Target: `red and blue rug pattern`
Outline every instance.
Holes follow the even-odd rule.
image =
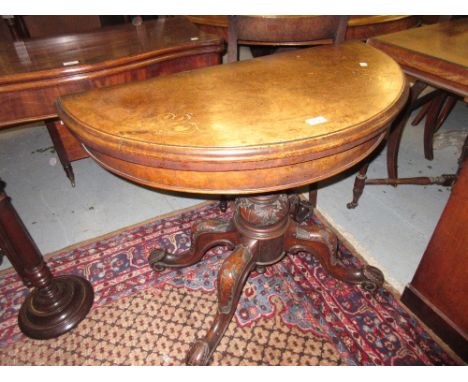
[[[280,298],[284,307],[280,314],[284,325],[294,326],[304,332],[310,332],[333,343],[341,355],[343,364],[352,365],[452,365],[457,364],[401,305],[397,298],[389,291],[383,288],[372,294],[360,288],[337,280],[328,275],[317,261],[304,253],[294,256],[287,256],[280,262],[268,268],[264,274],[252,273],[244,289],[235,317],[240,326],[248,326],[261,317],[266,318],[273,316],[276,308],[272,301],[273,296]],[[201,262],[188,268],[175,270],[168,269],[160,273],[153,272],[146,261],[151,248],[160,247],[173,251],[182,251],[190,246],[190,228],[193,222],[206,218],[218,218],[229,219],[232,212],[220,213],[217,203],[207,203],[193,209],[126,229],[102,239],[63,251],[48,257],[47,261],[55,275],[72,274],[83,276],[92,282],[95,292],[95,307],[111,303],[147,288],[162,289],[167,284],[189,290],[199,290],[212,293],[215,289],[217,272],[229,252],[226,247],[218,247],[208,252]],[[0,347],[9,345],[22,337],[17,325],[17,316],[20,306],[28,292],[14,271],[9,270],[0,273]],[[359,267],[362,263],[340,242],[339,247],[339,259],[349,266]]]

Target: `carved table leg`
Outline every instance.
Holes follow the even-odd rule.
[[[161,271],[168,267],[184,267],[192,265],[200,261],[208,250],[218,245],[227,245],[233,248],[236,246],[239,236],[232,223],[233,222],[213,219],[195,223],[192,228],[192,237],[190,249],[179,254],[173,254],[159,248],[152,250],[148,259],[150,266],[156,271]]]
[[[46,123],[47,128],[57,154],[68,179],[70,180],[72,187],[75,187],[75,178],[72,166],[70,161],[68,157],[63,143],[57,128],[56,124],[62,123],[60,120],[54,120],[48,121]]]
[[[374,267],[366,265],[361,269],[353,269],[340,264],[337,258],[337,241],[336,237],[329,229],[316,226],[300,226],[291,221],[285,240],[285,250],[290,253],[305,252],[315,256],[330,275],[343,281],[359,284],[367,290],[374,291],[383,285],[384,279],[382,272],[378,269]]]
[[[329,230],[315,226],[301,226],[292,219],[297,220],[307,212],[309,203],[303,204],[296,194],[270,194],[236,199],[234,213],[232,221],[207,220],[193,225],[191,249],[176,256],[161,249],[154,250],[150,256],[150,264],[155,268],[167,266],[172,267],[181,267],[190,265],[200,260],[208,249],[221,244],[228,245],[235,249],[224,262],[218,274],[217,282],[218,302],[218,310],[213,323],[205,338],[195,342],[189,351],[186,361],[188,365],[207,365],[234,314],[244,285],[250,273],[255,267],[259,272],[263,272],[266,266],[276,263],[288,252],[295,253],[302,251],[315,255],[330,274],[342,280],[361,284],[364,288],[373,291],[383,284],[383,276],[379,270],[373,267],[367,266],[360,270],[349,269],[338,262],[336,256],[337,239]]]
[[[228,326],[236,310],[243,287],[249,275],[255,264],[254,250],[248,246],[240,245],[236,249],[224,262],[218,274],[217,282],[218,298],[218,310],[213,323],[207,334],[203,340],[197,340],[192,346],[188,354],[186,363],[189,365],[204,365],[208,364],[212,354]]]
[[[0,243],[8,243],[6,253],[12,263],[21,264],[24,268],[24,275],[30,284],[35,288],[27,298],[21,307],[19,314],[18,321],[20,328],[24,334],[32,338],[45,339],[56,337],[67,332],[76,326],[87,314],[92,306],[94,295],[91,284],[86,280],[77,276],[65,276],[53,277],[43,258],[6,195],[0,192]]]
[[[362,166],[356,176],[353,191],[353,200],[349,203],[347,204],[347,208],[350,209],[356,208],[358,204],[358,202],[363,192],[365,185],[367,177],[366,175],[370,162],[366,161]]]

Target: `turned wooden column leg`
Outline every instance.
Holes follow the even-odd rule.
[[[365,185],[367,177],[367,171],[370,164],[370,162],[366,161],[362,166],[356,176],[353,189],[353,200],[349,203],[347,204],[347,208],[350,209],[356,208],[358,204],[358,202],[363,192]]]
[[[27,277],[25,270],[24,265],[20,258],[16,255],[15,251],[1,225],[0,226],[0,256],[6,256],[25,286],[29,288],[32,287],[31,283]]]
[[[235,250],[224,262],[218,274],[217,282],[218,298],[218,310],[211,327],[204,339],[198,340],[193,344],[188,354],[186,362],[189,365],[207,365],[213,352],[227,328],[236,310],[241,293],[249,274],[255,265],[255,249],[249,246],[240,245]]]
[[[152,250],[148,259],[150,266],[156,271],[161,271],[168,267],[184,267],[192,265],[200,261],[208,250],[218,245],[227,245],[233,248],[236,246],[239,235],[233,226],[232,222],[220,220],[212,219],[203,221],[193,224],[192,231],[191,246],[189,250],[183,252],[178,254],[168,252],[164,249],[158,248]]]
[[[64,276],[54,277],[51,273],[43,258],[19,217],[5,194],[0,191],[0,230],[2,238],[1,242],[8,242],[8,249],[6,253],[12,263],[18,259],[16,265],[24,265],[24,275],[34,288],[23,304],[20,309],[18,320],[20,328],[24,334],[32,338],[45,339],[56,337],[67,332],[76,326],[87,314],[92,306],[94,295],[91,284],[85,279],[75,276]]]
[[[59,120],[50,120],[46,122],[47,128],[57,154],[68,179],[70,180],[72,187],[75,187],[75,178],[72,166],[67,154],[64,146],[58,131],[57,125],[63,122]]]
[[[403,130],[409,118],[412,109],[412,105],[422,91],[427,85],[420,81],[416,81],[410,90],[410,96],[407,104],[395,121],[389,135],[387,149],[387,165],[388,177],[392,179],[398,178],[398,157],[399,147]]]
[[[355,269],[342,265],[337,258],[337,240],[333,232],[328,229],[314,225],[310,226],[300,226],[292,222],[285,238],[285,251],[294,254],[298,252],[306,252],[316,257],[328,273],[334,277],[347,282],[359,284],[365,289],[371,291],[375,291],[383,285],[384,277],[380,270],[372,266],[367,265],[360,269]]]

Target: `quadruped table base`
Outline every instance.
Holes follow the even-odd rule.
[[[316,225],[299,225],[296,221],[303,211],[302,201],[295,195],[282,193],[257,196],[239,197],[235,200],[234,217],[230,221],[211,219],[195,223],[192,228],[192,240],[190,249],[180,254],[169,253],[162,249],[153,249],[149,257],[149,262],[154,270],[160,271],[168,267],[185,267],[198,263],[208,250],[218,245],[226,245],[233,250],[223,263],[219,271],[217,279],[218,307],[214,321],[205,338],[197,340],[192,346],[185,362],[189,365],[206,365],[228,326],[236,309],[244,285],[251,271],[256,267],[262,269],[279,261],[286,255],[304,252],[316,257],[327,272],[338,279],[348,282],[359,284],[367,290],[374,291],[383,285],[384,277],[380,270],[371,266],[365,266],[361,269],[355,269],[343,266],[337,258],[337,240],[333,232],[326,228]]]

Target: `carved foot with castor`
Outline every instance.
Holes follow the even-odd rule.
[[[218,306],[218,310],[211,327],[204,339],[198,340],[193,344],[188,354],[186,361],[187,365],[208,365],[212,354],[218,344],[229,324],[236,310],[241,293],[249,274],[255,266],[256,253],[256,249],[249,246],[239,245],[229,256],[222,265],[217,277]]]
[[[285,250],[293,254],[300,252],[305,252],[317,258],[321,264],[330,275],[343,281],[361,285],[365,289],[369,291],[375,291],[383,285],[384,277],[381,271],[374,267],[365,265],[361,270],[342,265],[337,257],[337,241],[336,237],[331,230],[316,225],[306,226],[302,226],[292,223],[285,237]]]
[[[202,221],[194,224],[192,228],[191,246],[188,250],[178,254],[171,253],[161,248],[156,248],[151,250],[148,261],[153,270],[158,272],[162,271],[167,267],[173,267],[173,268],[190,266],[200,261],[208,250],[218,245],[227,245],[233,249],[237,243],[239,235],[230,221],[212,219]]]

